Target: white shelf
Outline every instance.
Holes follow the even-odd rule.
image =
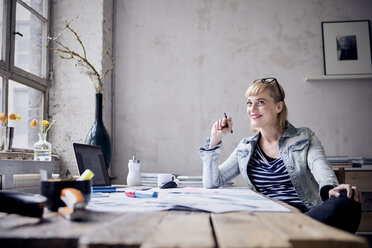
[[[372,74],[360,74],[358,75],[307,75],[304,80],[305,81],[309,82],[314,81],[321,81],[340,80],[355,80],[372,79]]]

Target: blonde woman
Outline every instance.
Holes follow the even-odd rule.
[[[287,121],[287,108],[285,102],[285,92],[281,86],[275,78],[263,78],[253,82],[246,91],[247,107],[247,113],[251,121],[251,127],[256,132],[253,136],[243,139],[228,158],[220,166],[218,161],[223,137],[232,131],[232,117],[220,119],[213,124],[210,138],[208,138],[205,146],[200,148],[200,153],[203,163],[203,183],[205,188],[215,188],[221,186],[241,174],[250,188],[273,198],[291,205],[297,208],[307,215],[322,222],[353,233],[357,230],[360,222],[362,197],[360,191],[355,187],[348,184],[339,184],[333,171],[326,159],[323,147],[313,131],[308,128],[296,128]]]

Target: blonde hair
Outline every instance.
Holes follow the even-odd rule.
[[[285,98],[285,93],[282,87],[277,81],[269,83],[265,83],[261,80],[255,82],[249,86],[245,93],[246,99],[250,96],[256,96],[260,94],[265,91],[269,91],[270,95],[273,99],[275,104],[281,101],[283,102],[283,106],[282,110],[278,115],[277,122],[277,126],[278,130],[283,134],[286,128],[286,127],[288,111],[284,100]],[[257,129],[253,129],[253,131],[257,132],[259,130]],[[280,88],[280,92],[278,88],[278,86]]]

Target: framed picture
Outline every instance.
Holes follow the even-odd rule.
[[[368,74],[372,74],[371,53],[370,30],[370,24],[369,20],[360,20],[358,21],[348,21],[326,22],[322,22],[323,53],[324,57],[324,71],[325,75],[337,75]]]

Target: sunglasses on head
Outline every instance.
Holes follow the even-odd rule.
[[[265,84],[269,84],[276,83],[275,85],[276,85],[281,97],[282,100],[283,98],[283,94],[279,86],[279,84],[276,78],[272,77],[267,77],[269,78],[264,78],[255,80],[253,83],[260,82]]]

